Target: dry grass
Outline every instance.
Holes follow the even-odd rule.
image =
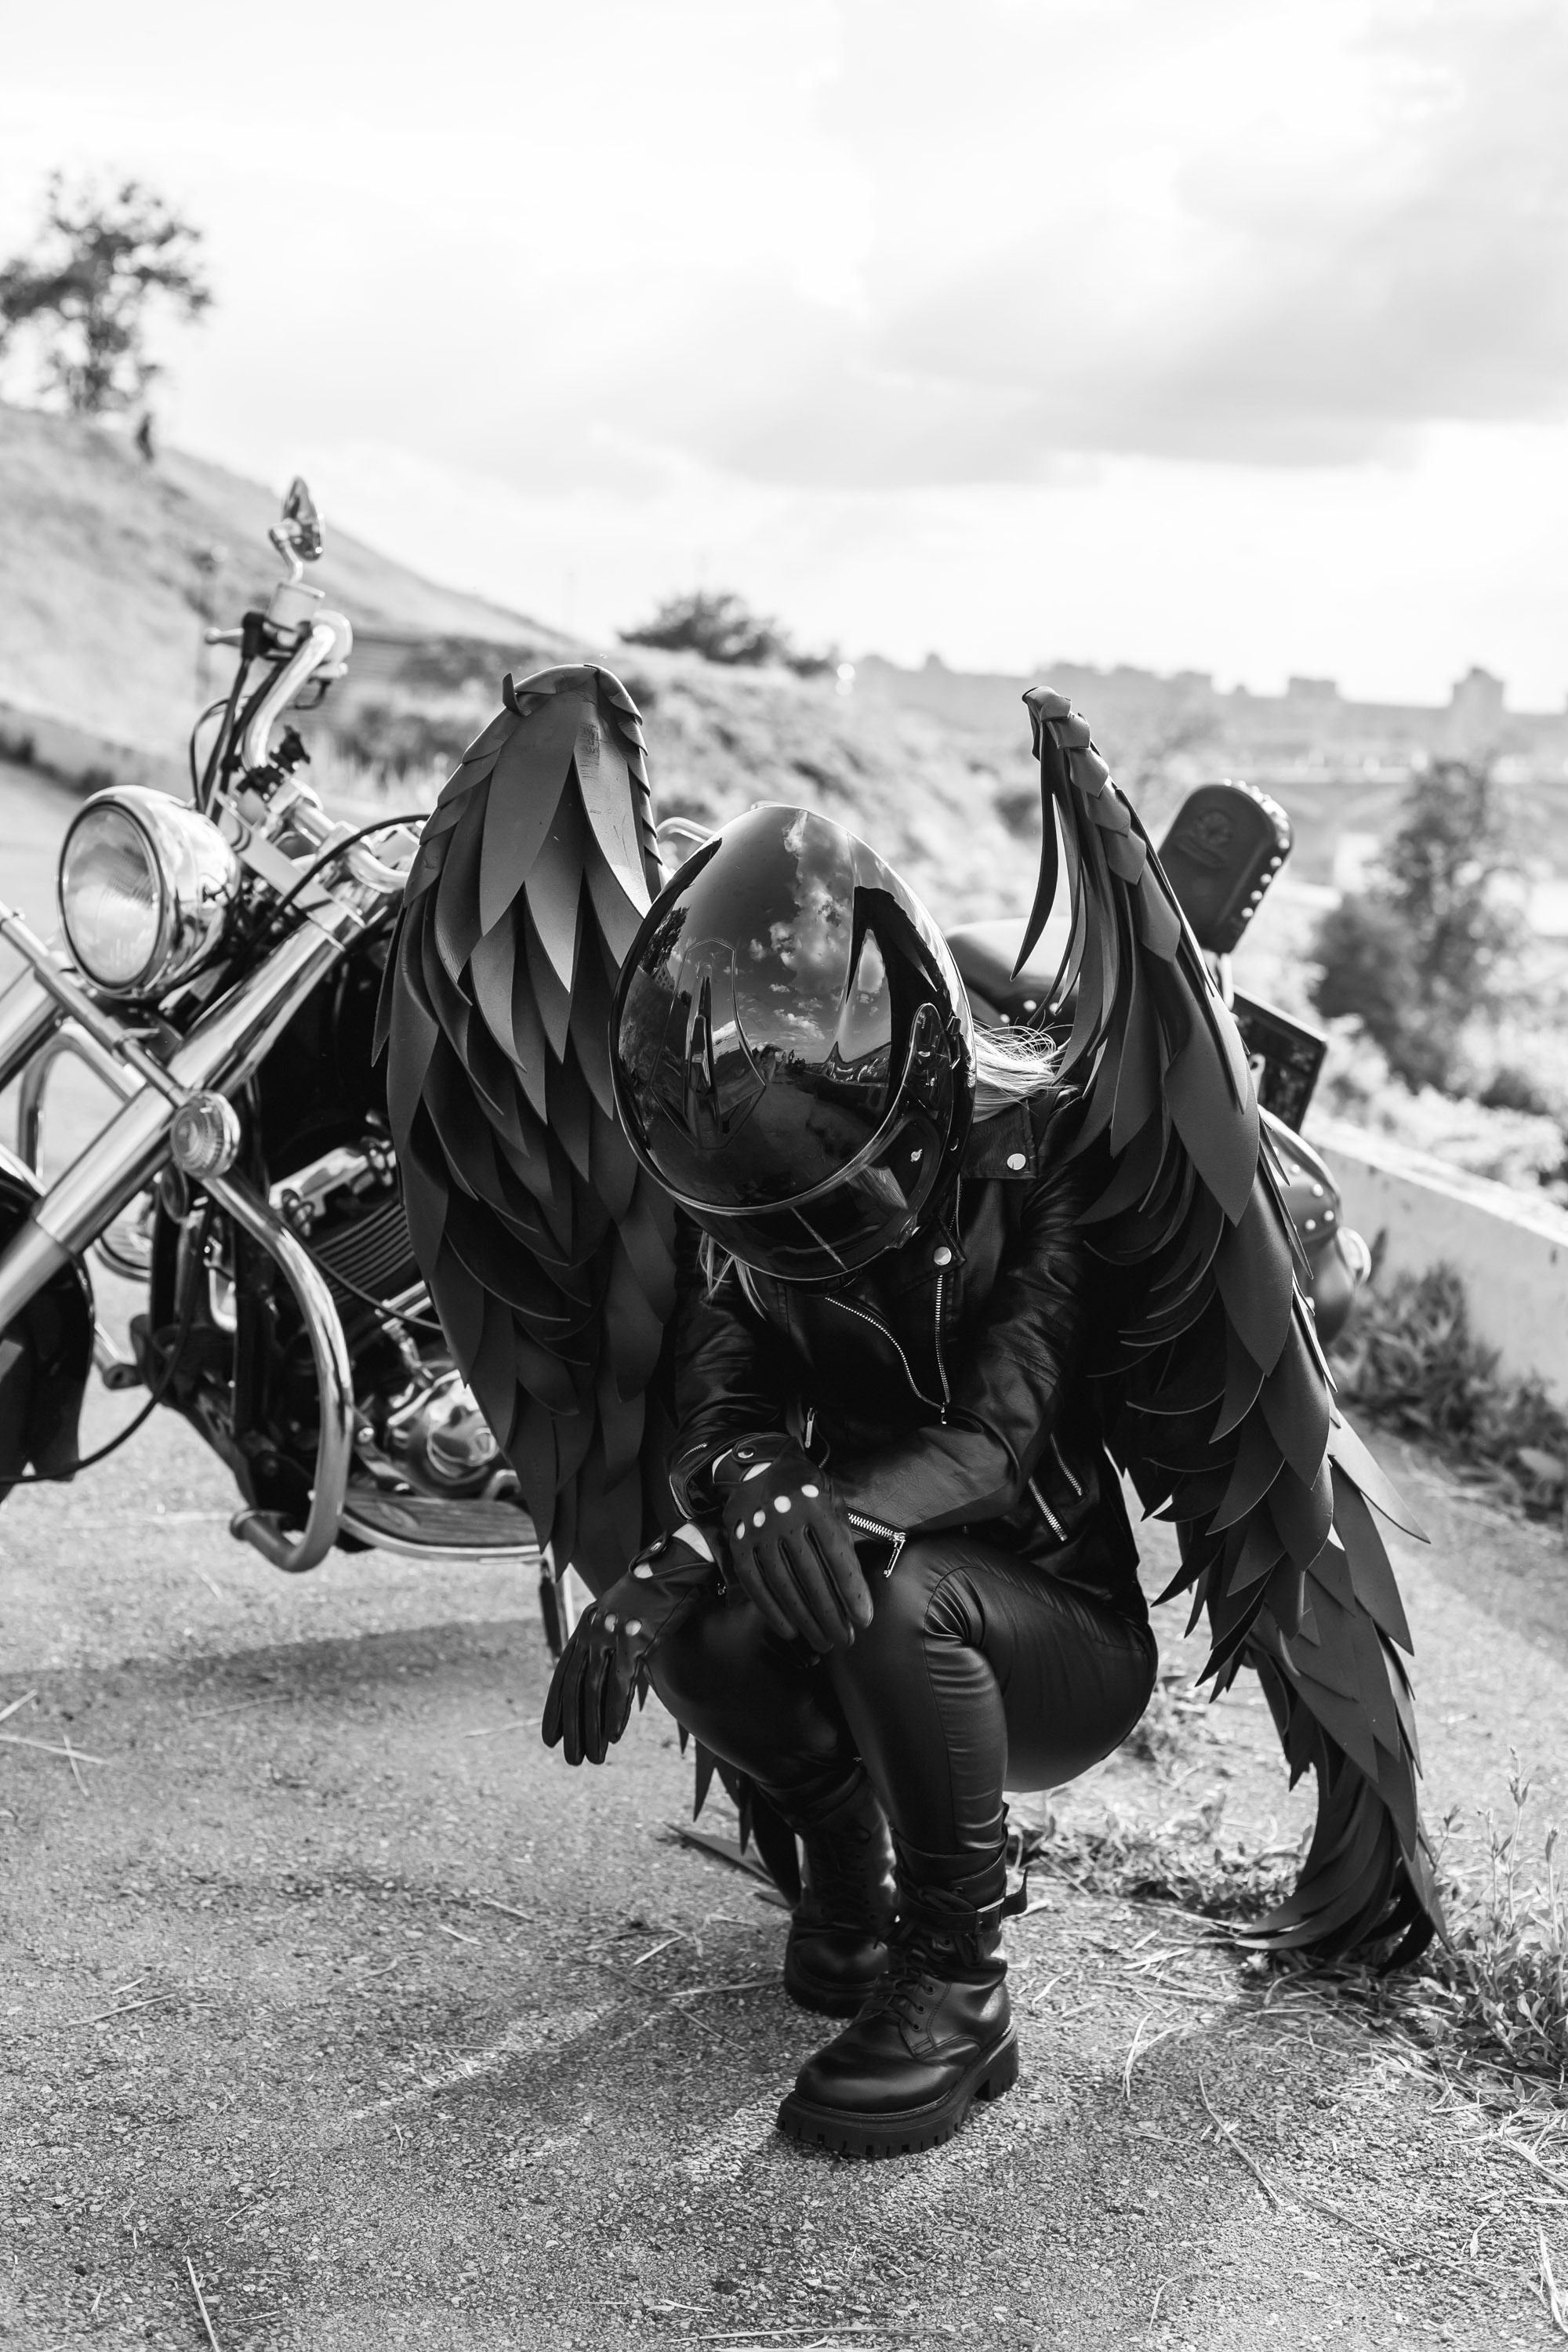
[[[1483,1815],[1484,1852],[1479,1867],[1461,1867],[1451,1859],[1452,1816],[1440,1857],[1451,1938],[1398,1974],[1382,1974],[1373,1957],[1325,1964],[1290,1955],[1270,1956],[1269,1971],[1316,1981],[1326,1998],[1397,2032],[1447,2071],[1500,2077],[1521,2092],[1568,2109],[1568,1892],[1557,1862],[1559,1830],[1548,1827],[1535,1858],[1528,1851],[1527,1822],[1531,1788],[1515,1763],[1509,1779],[1510,1811],[1501,1823],[1491,1811]],[[1246,1929],[1289,1893],[1301,1856],[1298,1847],[1255,1848],[1220,1835],[1224,1799],[1217,1795],[1156,1825],[1111,1812],[1093,1825],[1064,1827],[1049,1815],[1039,1825],[1016,1825],[1012,1859],[1098,1896],[1164,1904],[1214,1922],[1217,1931]]]
[[[1258,1918],[1289,1891],[1300,1858],[1299,1847],[1256,1849],[1238,1839],[1227,1844],[1219,1834],[1225,1799],[1216,1792],[1191,1810],[1156,1824],[1137,1821],[1112,1811],[1094,1824],[1063,1827],[1050,1815],[1040,1824],[1018,1828],[1015,1862],[1058,1875],[1084,1892],[1131,1900],[1170,1903],[1193,1915],[1234,1924]]]
[[[1198,1727],[1199,1720],[1207,1717],[1211,1702],[1207,1695],[1198,1695],[1188,1674],[1179,1666],[1162,1666],[1147,1708],[1121,1751],[1132,1759],[1151,1766],[1162,1779],[1170,1779]]]

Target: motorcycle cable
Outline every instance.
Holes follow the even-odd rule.
[[[234,679],[225,708],[225,715],[208,757],[198,806],[206,814],[220,785],[227,780],[234,746],[254,719],[276,682],[284,657],[274,651],[268,658],[266,615],[253,610],[245,614]],[[268,668],[247,701],[243,700],[244,689],[255,665],[266,657]]]
[[[358,1301],[372,1308],[384,1324],[445,1339],[444,1328],[434,1316],[424,1316],[416,1311],[395,1309],[320,1258],[306,1244],[307,1254],[331,1285],[343,1289]]]
[[[95,1466],[120,1449],[145,1423],[166,1395],[194,1321],[198,1288],[213,1214],[213,1202],[207,1200],[196,1244],[191,1257],[185,1296],[165,1362],[152,1385],[147,1402],[109,1442],[56,1473],[26,1472],[0,1482],[0,1493],[8,1493],[13,1486],[68,1482],[81,1471]]]
[[[208,813],[223,778],[235,738],[238,711],[245,683],[258,648],[251,646],[248,630],[250,615],[247,615],[247,631],[238,652],[234,677],[224,707],[223,718],[207,758],[196,796],[196,806],[205,814]]]
[[[192,728],[188,740],[187,763],[194,802],[199,803],[202,787],[202,781],[197,765],[197,740],[201,730],[215,714],[225,711],[228,706],[228,697],[218,697],[198,716]]]
[[[324,848],[304,867],[266,916],[252,947],[258,950],[266,945],[269,932],[311,881],[361,841],[374,835],[407,826],[421,828],[428,819],[429,811],[405,813],[363,825],[342,840]]]

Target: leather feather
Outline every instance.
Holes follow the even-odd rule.
[[[423,832],[386,970],[377,1032],[388,1053],[388,1102],[417,1258],[456,1360],[517,1474],[541,1542],[597,1592],[616,1579],[653,1528],[640,1461],[674,1289],[674,1211],[640,1173],[613,1112],[606,1031],[615,973],[661,879],[638,712],[610,672],[584,664],[503,683],[503,709],[463,756]]]
[[[1441,1906],[1416,1802],[1417,1760],[1407,1678],[1392,1644],[1410,1645],[1405,1612],[1369,1505],[1407,1529],[1415,1525],[1396,1491],[1332,1403],[1331,1383],[1300,1287],[1306,1271],[1283,1196],[1279,1155],[1258,1111],[1241,1042],[1135,812],[1117,791],[1082,719],[1061,696],[1039,688],[1026,695],[1040,770],[1046,854],[1019,961],[1021,969],[1065,886],[1071,911],[1067,949],[1041,1020],[1065,1037],[1060,1072],[1079,1092],[1073,1150],[1086,1156],[1096,1183],[1084,1237],[1102,1264],[1111,1303],[1096,1359],[1109,1446],[1150,1514],[1175,1519],[1184,1563],[1171,1591],[1188,1589],[1210,1622],[1209,1676],[1223,1689],[1244,1663],[1258,1672],[1294,1778],[1311,1769],[1320,1794],[1317,1831],[1294,1894],[1254,1931],[1262,1945],[1335,1953],[1372,1942],[1405,1958],[1442,1928]]]

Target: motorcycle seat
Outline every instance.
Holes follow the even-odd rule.
[[[984,1025],[1044,1025],[1042,1020],[1068,940],[1067,911],[1053,909],[1041,938],[1016,980],[1012,970],[1023,932],[1023,919],[1017,916],[982,919],[955,928],[945,936],[965,988],[975,1020]]]

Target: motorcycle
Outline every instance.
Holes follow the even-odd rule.
[[[297,480],[269,536],[289,567],[265,608],[207,637],[237,656],[203,764],[193,735],[190,803],[143,787],[116,786],[87,799],[68,830],[58,869],[62,936],[46,945],[16,912],[0,910],[0,933],[24,964],[0,999],[0,1087],[16,1082],[16,1150],[0,1149],[0,1495],[19,1482],[68,1478],[121,1443],[158,1405],[183,1413],[231,1471],[240,1496],[230,1531],[289,1573],[313,1569],[333,1547],[527,1561],[539,1554],[510,1471],[452,1360],[412,1255],[372,1034],[388,936],[417,846],[423,813],[334,823],[304,774],[308,754],[286,715],[315,707],[350,659],[353,631],[303,576],[324,542],[308,488]],[[41,1176],[42,1124],[50,1074],[64,1055],[84,1063],[118,1099],[100,1134],[53,1182]],[[136,1419],[95,1456],[78,1454],[79,1413],[92,1360],[111,1390],[146,1391]],[[95,1321],[89,1260],[137,1283],[144,1297],[124,1356]]]
[[[0,932],[24,967],[0,998],[0,1088],[16,1084],[17,1149],[0,1148],[0,1499],[16,1484],[68,1479],[114,1450],[160,1405],[184,1414],[231,1472],[241,1497],[230,1531],[289,1573],[315,1568],[333,1548],[539,1563],[546,1631],[556,1648],[575,1613],[540,1551],[513,1474],[454,1362],[412,1253],[373,1033],[390,933],[421,843],[422,811],[355,824],[331,818],[304,772],[309,757],[287,714],[314,708],[348,667],[353,628],[304,578],[324,544],[309,488],[296,480],[269,537],[289,567],[265,608],[207,637],[237,655],[232,686],[193,733],[191,801],[119,785],[86,800],[68,827],[58,868],[61,937],[47,945],[16,913],[0,909]],[[1226,993],[1229,956],[1290,848],[1285,813],[1247,786],[1208,785],[1188,797],[1161,850],[1173,886]],[[1322,1042],[1267,1007],[1233,1002],[1284,1167],[1325,1338],[1331,1337],[1369,1257],[1342,1227],[1331,1175],[1297,1131],[1321,1058]],[[949,943],[982,1020],[1051,1024],[1053,936],[1015,977],[1016,919],[956,929]],[[118,1099],[100,1133],[52,1183],[40,1169],[47,1087],[62,1055],[84,1063]],[[79,1454],[79,1409],[93,1362],[110,1390],[146,1392],[134,1419],[94,1455]],[[95,1320],[91,1261],[142,1288],[125,1356]],[[660,853],[670,872],[706,837],[681,819],[658,827]],[[199,765],[200,731],[217,721]]]

